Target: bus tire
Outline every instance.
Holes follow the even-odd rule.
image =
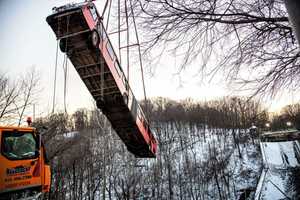
[[[126,105],[128,105],[128,100],[129,102],[128,95],[126,93],[123,93],[122,97],[123,95],[123,100]]]
[[[100,38],[98,32],[95,30],[94,29],[91,33],[90,37],[90,41],[91,45],[95,48],[98,48],[100,43]]]
[[[68,52],[67,51],[66,45],[67,47],[67,42],[66,38],[62,38],[61,40],[60,38],[59,45],[61,52],[66,53],[64,52]]]

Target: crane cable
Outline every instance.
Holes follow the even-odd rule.
[[[67,85],[68,69],[68,59],[66,54],[64,57],[63,65],[64,75],[64,112],[67,113],[66,97],[67,95]]]
[[[105,14],[108,4],[108,1],[110,0],[106,0],[106,2],[104,8],[102,12],[102,16],[101,17],[103,18]]]
[[[55,106],[56,92],[56,88],[57,76],[57,72],[58,58],[58,54],[59,40],[57,40],[56,54],[55,65],[54,80],[53,93],[53,97],[52,101],[53,99],[52,110],[52,114],[53,114],[55,110]]]
[[[55,106],[56,94],[56,90],[57,74],[58,58],[58,52],[59,44],[59,40],[57,39],[56,55],[55,64],[54,80],[53,91],[53,97],[52,101],[53,99],[52,110],[52,114],[54,114],[55,110]],[[62,18],[58,18],[57,29],[59,32],[60,30],[60,19]]]
[[[108,30],[108,24],[110,16],[111,9],[112,5],[112,0],[109,0],[109,7],[107,19],[106,24],[106,28],[105,26],[106,30],[107,32]]]
[[[129,90],[130,79],[129,79],[130,77],[129,66],[130,62],[129,64],[130,60],[129,62],[130,59],[129,54],[130,53],[129,48],[129,41],[130,37],[129,32],[129,23],[128,19],[129,17],[128,15],[127,0],[124,0],[125,6],[126,23],[126,39],[127,43],[126,46],[127,62],[127,74],[128,86],[126,85],[127,86],[127,90]]]
[[[121,18],[120,13],[121,8],[120,7],[120,0],[118,0],[118,40],[119,54],[119,61],[121,66],[122,66],[122,62],[121,51],[121,44],[120,35],[121,37],[120,32],[120,28],[121,24],[120,22]]]
[[[130,40],[129,29],[129,23],[128,18],[129,20],[128,10],[130,9],[135,33],[136,40],[138,48],[138,52],[140,68],[142,80],[142,84],[144,97],[146,113],[149,115],[149,107],[146,92],[145,82],[143,65],[142,61],[142,57],[140,44],[138,34],[137,27],[135,19],[134,11],[132,3],[132,1],[130,0],[124,0],[125,14],[126,19],[125,23],[127,27],[126,28],[126,32],[127,32],[126,36],[127,46],[126,51],[127,49],[127,83],[126,88],[129,94],[129,81],[130,71],[129,67],[130,63],[129,61],[130,59],[129,50],[130,46],[129,44]],[[120,23],[120,0],[118,0],[118,34],[119,52],[119,56],[121,60],[120,43],[120,28],[121,24]],[[129,1],[129,6],[131,7],[129,8],[128,9],[127,3]],[[109,19],[110,12],[109,8],[108,19]],[[106,5],[105,8],[106,10],[107,3],[106,1]],[[110,8],[112,3],[110,1]],[[107,19],[107,23],[108,25],[108,21]]]
[[[65,52],[63,65],[64,75],[64,111],[66,115],[67,113],[67,106],[66,102],[67,92],[67,86],[68,70],[68,58],[67,53],[68,47],[67,49],[68,45],[68,38],[66,38]],[[69,28],[70,16],[68,16],[67,19],[67,24],[66,31],[68,35],[69,32]]]
[[[147,114],[148,118],[148,120],[150,120],[150,116],[149,103],[147,99],[145,83],[144,74],[143,64],[142,59],[141,49],[139,40],[137,28],[135,18],[134,11],[132,3],[132,0],[129,0],[131,13],[132,14],[132,18],[135,32],[135,35],[138,47],[139,61],[141,73],[142,81],[143,91],[144,95],[145,107],[145,113]],[[148,122],[150,126],[150,121],[148,121]],[[128,0],[124,0],[126,1]]]
[[[140,44],[137,30],[137,26],[136,25],[134,12],[132,4],[132,0],[129,0],[130,4],[130,8],[132,13],[133,23],[135,31],[136,37],[137,42],[138,46],[139,60],[141,72],[143,88],[144,95],[144,99],[147,106],[147,101],[146,90],[145,86],[144,73],[142,59]]]
[[[57,75],[58,60],[58,56],[59,40],[57,40],[56,54],[55,63],[54,81],[53,86],[53,91],[52,108],[52,114],[54,114],[55,110],[56,91]],[[67,113],[66,99],[67,93],[67,86],[68,68],[68,62],[67,53],[64,56],[63,64],[64,78],[64,112]],[[67,22],[67,35],[68,33],[70,17],[68,15]],[[65,52],[67,52],[67,46],[68,41],[66,37],[66,41]],[[59,24],[61,23],[58,23],[58,30],[59,28]]]

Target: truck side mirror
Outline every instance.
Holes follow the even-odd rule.
[[[35,153],[35,157],[39,157],[40,155],[40,154],[39,150],[36,150]]]
[[[37,141],[36,139],[37,145],[37,149],[40,150],[41,144],[41,134],[38,132],[36,132],[36,137]]]

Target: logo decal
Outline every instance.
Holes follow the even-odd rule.
[[[6,171],[7,175],[10,176],[19,175],[29,173],[30,169],[30,166],[18,166],[14,168],[8,168]]]

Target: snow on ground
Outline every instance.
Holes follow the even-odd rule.
[[[256,188],[255,200],[269,200],[292,199],[300,199],[300,156],[299,152],[300,146],[299,141],[286,141],[282,142],[261,142],[261,149],[263,156],[264,169],[261,176],[257,189]]]
[[[259,149],[254,145],[249,145],[246,147],[242,148],[242,158],[239,158],[238,152],[236,148],[234,152],[230,159],[229,165],[228,166],[228,170],[233,170],[234,172],[233,174],[234,176],[236,191],[241,191],[236,194],[239,196],[245,191],[243,190],[249,190],[253,191],[257,185],[258,179],[257,177],[259,176],[261,169],[261,161],[259,153]],[[254,195],[254,192],[251,192],[249,200],[250,199],[252,199]]]
[[[255,200],[270,200],[293,199],[300,199],[299,183],[300,179],[299,174],[299,169],[295,171],[295,170],[289,171],[291,170],[282,170],[272,171],[269,169],[265,169],[262,174],[259,184],[257,188],[255,196]]]
[[[299,154],[300,145],[298,141],[286,141],[284,142],[262,142],[261,144],[261,148],[263,156],[263,161],[266,166],[267,164],[267,167],[271,167],[279,169],[284,169],[290,167],[299,167],[300,165],[300,152]]]
[[[228,180],[230,191],[224,198],[231,200],[239,199],[240,195],[250,191],[250,199],[253,199],[255,190],[262,167],[261,156],[259,147],[249,141],[239,144],[242,156],[240,159],[238,148],[234,143],[234,140],[232,134],[232,130],[213,129],[205,128],[204,130],[199,128],[189,127],[189,134],[185,134],[188,127],[184,129],[180,130],[183,140],[185,136],[194,135],[199,135],[193,139],[190,138],[188,144],[183,143],[184,150],[187,154],[183,154],[181,146],[175,146],[171,152],[177,153],[176,154],[180,163],[183,163],[186,155],[198,161],[205,162],[209,160],[211,155],[212,150],[217,152],[217,160],[225,160],[224,173],[229,174],[230,178]],[[213,178],[208,182],[207,195],[204,199],[219,199],[215,178]],[[223,180],[221,172],[218,176],[221,187],[227,187]],[[179,164],[176,168],[180,171],[182,167]],[[235,129],[237,137],[239,134],[238,130]],[[241,135],[246,133],[240,132]],[[176,156],[174,158],[176,161]]]

